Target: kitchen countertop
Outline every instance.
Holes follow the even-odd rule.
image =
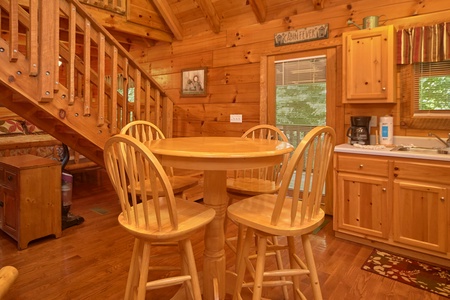
[[[428,138],[414,137],[394,137],[394,141],[395,145],[384,146],[382,145],[369,145],[360,147],[347,144],[340,144],[335,147],[335,152],[340,153],[347,153],[369,155],[383,156],[407,158],[440,161],[446,161],[450,162],[450,154],[425,153],[413,151],[390,151],[396,146],[408,146],[410,145],[432,147],[442,147],[438,140]]]

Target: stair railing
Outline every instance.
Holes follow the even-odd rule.
[[[39,0],[0,0],[0,10],[9,16],[8,28],[0,28],[3,31],[9,32],[8,49],[10,62],[17,61],[20,55],[25,56],[27,75],[36,77],[38,81],[37,102],[46,103],[58,98],[66,102],[68,107],[82,105],[82,116],[96,119],[97,127],[108,127],[110,136],[117,133],[124,125],[132,120],[149,120],[161,127],[168,137],[172,134],[172,102],[153,78],[132,59],[130,55],[108,31],[93,19],[78,0],[61,0],[57,1]]]

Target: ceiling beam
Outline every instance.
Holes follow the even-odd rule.
[[[98,9],[92,8],[87,5],[85,7],[95,20],[107,29],[114,31],[141,37],[143,38],[166,42],[173,42],[173,37],[171,33],[130,22],[127,21],[126,17]]]
[[[169,28],[170,28],[175,38],[176,39],[181,41],[183,38],[181,25],[176,17],[167,1],[168,0],[152,0],[152,1],[156,7]]]
[[[203,12],[211,29],[214,33],[219,33],[220,31],[220,19],[213,5],[211,0],[194,0],[198,5]]]
[[[267,8],[266,0],[249,0],[249,3],[259,23],[264,23],[266,19],[267,11],[266,6]]]

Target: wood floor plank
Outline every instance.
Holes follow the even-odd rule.
[[[4,300],[53,299],[75,300],[123,299],[126,280],[133,244],[131,236],[118,226],[117,217],[120,212],[120,206],[105,173],[101,177],[102,181],[98,183],[96,174],[75,177],[72,212],[85,218],[84,223],[64,230],[61,238],[47,237],[30,243],[28,248],[18,252],[16,242],[0,231],[0,266],[13,265],[19,270],[19,276]],[[387,299],[416,299],[441,300],[446,298],[361,270],[361,266],[372,251],[371,247],[335,238],[331,221],[310,239],[313,247],[324,299],[349,300],[366,299],[370,300]],[[202,231],[195,235],[193,244],[198,270],[202,270],[203,235]],[[148,294],[147,299],[169,299],[174,293],[173,287],[159,292],[152,298]],[[275,300],[282,299],[281,290],[269,289],[264,294]],[[234,255],[226,248],[227,268],[231,269],[234,264]],[[302,282],[307,297],[312,297],[307,278]],[[227,235],[235,235],[235,226],[227,226]],[[168,274],[154,274],[154,276],[164,276]]]

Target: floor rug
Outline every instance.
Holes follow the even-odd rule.
[[[363,265],[362,269],[406,284],[418,288],[437,294],[444,297],[450,298],[450,270],[442,267],[435,266],[412,259],[396,255],[382,250],[374,249],[369,257]]]

